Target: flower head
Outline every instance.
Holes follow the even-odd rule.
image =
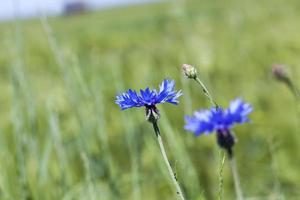
[[[225,110],[221,108],[212,108],[209,110],[204,110],[196,111],[193,116],[186,116],[185,118],[186,122],[185,129],[189,131],[194,132],[197,137],[203,133],[209,134],[216,131],[228,130],[236,124],[241,124],[249,121],[248,116],[253,110],[251,104],[245,103],[240,99],[236,99],[230,103],[229,107]]]
[[[121,94],[116,96],[116,98],[115,103],[119,105],[122,110],[123,110],[134,107],[140,107],[145,106],[146,108],[146,114],[148,121],[152,114],[153,115],[159,115],[158,111],[156,107],[156,104],[164,103],[166,102],[177,105],[179,103],[178,98],[182,95],[181,91],[176,91],[175,88],[175,81],[173,80],[166,79],[160,84],[158,93],[155,89],[151,90],[148,86],[147,88],[143,90],[141,89],[139,94],[134,90],[129,89],[127,92]]]
[[[219,145],[224,148],[231,152],[231,148],[234,143],[234,138],[230,131],[232,127],[236,124],[242,124],[249,121],[248,115],[252,112],[253,109],[251,105],[242,101],[241,99],[237,99],[232,101],[227,109],[217,108],[212,108],[208,110],[204,110],[196,111],[193,116],[186,116],[185,118],[186,124],[184,128],[189,131],[194,132],[195,135],[198,136],[204,133],[207,134],[214,132],[217,132],[217,137]]]

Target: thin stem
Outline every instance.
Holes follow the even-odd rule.
[[[221,200],[224,198],[222,198],[223,196],[223,186],[224,184],[223,171],[226,158],[226,154],[224,152],[223,154],[221,150],[220,153],[220,157],[219,172],[219,187],[218,196],[219,198],[217,199]]]
[[[160,131],[158,127],[157,122],[152,122],[155,133],[157,138],[162,155],[170,175],[173,183],[176,189],[177,193],[181,200],[183,200],[185,199],[182,192],[178,182],[175,174],[172,169],[166,153],[162,140],[160,133]]]
[[[218,105],[213,99],[211,95],[206,87],[202,81],[201,81],[197,76],[194,80],[201,86],[204,93],[209,100],[212,105],[217,108],[219,107]]]
[[[232,173],[234,181],[235,188],[237,199],[238,200],[242,200],[244,199],[243,196],[242,190],[240,186],[240,182],[238,173],[236,163],[235,157],[230,158],[232,159],[228,159],[230,160],[231,170],[232,168]]]
[[[291,79],[286,79],[288,80],[284,80],[284,81],[290,90],[293,94],[296,100],[299,101],[300,101],[300,92],[298,88],[294,85]]]
[[[281,185],[278,176],[278,168],[276,160],[276,144],[273,143],[277,143],[276,142],[274,137],[272,137],[268,140],[269,154],[270,154],[271,168],[273,176],[274,191],[277,197],[278,196],[279,198],[280,194],[284,194],[283,193],[281,190]]]

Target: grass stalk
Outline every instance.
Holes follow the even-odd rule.
[[[25,111],[26,107],[30,111],[29,109],[28,96],[25,95],[29,93],[28,87],[28,83],[25,76],[24,65],[24,52],[22,31],[22,27],[19,18],[19,1],[17,0],[12,1],[15,14],[14,27],[15,44],[14,49],[14,60],[12,60],[11,82],[12,86],[12,123],[14,135],[15,144],[17,172],[16,173],[18,177],[18,186],[16,186],[16,193],[20,192],[19,193],[18,198],[23,199],[31,198],[28,189],[28,182],[26,166],[26,148],[27,134],[25,126],[26,126],[26,119],[24,116],[29,117],[25,115]],[[25,106],[22,101],[26,102]],[[28,116],[29,114],[32,112],[28,112]],[[28,93],[24,92],[27,91]]]
[[[281,184],[279,180],[278,173],[278,166],[276,158],[276,141],[274,137],[272,137],[268,139],[268,146],[270,158],[271,164],[271,168],[274,179],[273,182],[274,186],[274,191],[278,199],[283,199],[279,197],[284,197],[284,194],[281,188]]]
[[[122,123],[124,126],[126,134],[126,139],[128,147],[130,152],[131,172],[131,182],[132,186],[133,200],[137,200],[141,199],[141,185],[140,166],[139,159],[140,155],[139,148],[139,143],[134,133],[133,134],[134,130],[135,127],[132,118],[128,118],[123,113],[121,116]],[[120,91],[124,90],[124,81],[122,75],[122,70],[119,66],[121,65],[117,62],[117,63],[113,62],[115,63],[111,63],[112,75],[114,79],[115,87],[118,91]],[[118,61],[119,60],[117,56],[112,60]]]

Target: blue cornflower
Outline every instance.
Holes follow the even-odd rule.
[[[230,155],[232,153],[231,149],[235,142],[234,137],[231,132],[231,128],[236,124],[242,124],[250,121],[248,116],[252,111],[253,109],[251,105],[242,101],[242,100],[238,98],[230,103],[229,107],[225,110],[221,108],[212,108],[208,110],[204,110],[196,111],[193,116],[186,116],[185,118],[186,124],[184,128],[189,131],[194,132],[195,135],[198,136],[204,133],[207,134],[214,132],[217,132],[217,136],[218,144],[223,148],[227,149]]]
[[[127,92],[121,94],[116,96],[116,98],[115,103],[119,105],[121,108],[123,110],[134,107],[140,107],[145,106],[147,119],[151,121],[154,117],[156,121],[159,117],[159,113],[157,107],[156,109],[156,104],[164,103],[166,102],[177,105],[179,103],[178,98],[182,95],[182,91],[175,91],[175,82],[174,80],[164,79],[160,86],[159,87],[159,91],[158,93],[155,89],[151,90],[148,86],[147,88],[143,90],[141,89],[139,94],[134,90],[129,89]]]

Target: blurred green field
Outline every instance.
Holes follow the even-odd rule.
[[[233,98],[240,96],[253,104],[255,111],[251,115],[252,123],[234,128],[239,141],[234,149],[244,194],[248,199],[300,199],[300,122],[297,118],[297,104],[288,88],[274,80],[270,72],[273,63],[285,63],[294,82],[300,87],[300,25],[300,2],[296,0],[254,0],[236,1],[199,0],[195,1],[183,1],[126,7],[64,17],[56,17],[45,20],[13,21],[0,24],[0,175],[0,199],[37,199],[41,200],[68,199],[144,199],[177,199],[160,153],[151,125],[145,121],[144,109],[132,109],[121,112],[118,106],[114,104],[115,94],[129,88],[138,89],[150,86],[154,89],[166,76],[176,80],[176,88],[184,90],[178,106],[158,105],[162,115],[159,123],[167,151],[187,199],[218,199],[220,154],[213,135],[196,138],[190,133],[183,130],[184,114],[192,114],[193,110],[210,107],[209,103],[196,83],[183,77],[180,67],[183,62],[197,66],[200,75],[219,104],[226,107]],[[223,199],[235,199],[231,169],[226,161],[223,175],[224,181]]]

